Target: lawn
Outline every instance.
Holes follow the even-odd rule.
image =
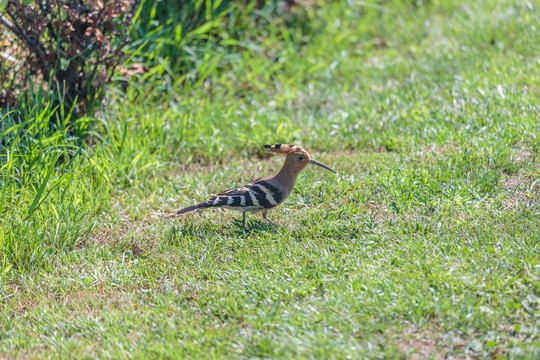
[[[132,81],[114,83],[103,106],[94,114],[76,120],[88,137],[82,146],[68,128],[45,129],[44,121],[54,112],[38,102],[26,110],[28,122],[38,124],[21,136],[15,135],[9,115],[3,115],[0,133],[4,138],[0,190],[0,358],[511,358],[540,359],[540,123],[540,8],[531,2],[509,0],[461,1],[397,1],[369,2],[352,0],[306,5],[292,22],[262,12],[256,23],[199,50],[204,54],[188,74],[175,74],[167,57],[149,59],[129,47],[133,61],[152,62],[151,71]],[[277,172],[284,158],[264,152],[265,143],[301,144],[316,159],[338,171],[337,175],[311,165],[303,171],[286,203],[268,214],[279,226],[269,226],[258,216],[250,215],[246,231],[231,220],[239,214],[219,209],[176,216],[176,211],[218,192]]]

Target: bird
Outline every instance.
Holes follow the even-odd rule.
[[[195,205],[186,207],[178,211],[177,214],[182,214],[194,211],[210,208],[226,208],[242,212],[242,220],[236,219],[234,220],[242,223],[242,228],[245,230],[247,212],[254,213],[260,212],[264,220],[275,226],[276,224],[266,217],[269,210],[283,203],[291,193],[294,187],[298,174],[309,164],[314,164],[337,174],[337,172],[329,167],[311,158],[310,154],[300,146],[284,144],[276,144],[274,145],[262,145],[268,150],[273,153],[285,155],[285,161],[282,167],[275,175],[258,179],[244,186],[226,190],[206,200]]]

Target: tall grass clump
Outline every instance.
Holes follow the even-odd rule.
[[[55,107],[37,97],[33,103],[22,103],[19,109],[1,113],[0,142],[0,210],[3,219],[0,225],[0,265],[4,269],[12,268],[15,270],[24,271],[43,266],[44,257],[49,254],[71,250],[79,238],[88,228],[84,220],[88,207],[84,204],[91,203],[88,184],[77,171],[81,164],[81,156],[85,153],[84,146],[69,125],[73,109],[65,109],[62,104]]]

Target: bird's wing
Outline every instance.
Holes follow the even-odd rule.
[[[258,199],[262,199],[259,202],[266,208],[270,208],[280,204],[286,197],[282,190],[269,182],[268,178],[262,178],[249,184],[251,192],[255,193]]]
[[[261,178],[245,186],[228,190],[221,193],[212,199],[207,200],[219,201],[219,206],[239,206],[237,205],[257,208],[271,208],[280,204],[285,198],[284,193],[277,187],[269,182],[267,178]]]
[[[251,188],[252,184],[249,184],[249,185],[226,190],[218,194],[217,196],[241,196],[246,194]]]
[[[213,207],[221,207],[225,206],[234,207],[240,208],[248,206],[253,206],[253,202],[251,201],[251,197],[249,193],[251,185],[235,188],[224,191],[212,197],[207,200],[195,205],[187,207],[183,209],[178,212],[179,214],[191,211]]]
[[[182,209],[177,213],[182,213],[212,207],[225,207],[234,208],[242,211],[255,210],[274,207],[284,200],[284,194],[277,188],[264,179],[261,179],[244,186],[227,190],[220,193],[196,205]]]

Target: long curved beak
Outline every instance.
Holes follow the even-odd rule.
[[[317,165],[330,171],[336,174],[337,174],[337,172],[329,167],[319,162],[312,159],[309,162],[309,163]]]

